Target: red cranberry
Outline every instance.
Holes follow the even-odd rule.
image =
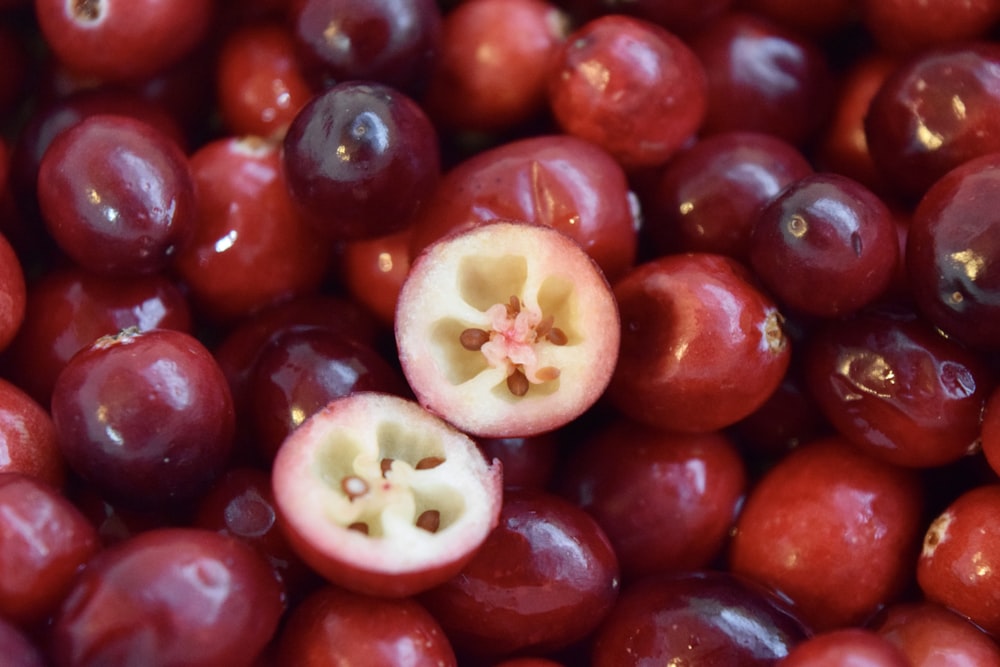
[[[966,665],[980,667],[1000,667],[1000,645],[973,623],[943,606],[930,602],[900,603],[890,606],[873,626],[878,633],[900,648],[909,660],[911,667],[936,667],[940,665]]]
[[[27,289],[23,270],[17,254],[14,249],[4,236],[0,233],[0,351],[6,349],[14,339],[25,318],[27,295]]]
[[[912,667],[905,655],[892,643],[871,630],[859,628],[845,628],[830,631],[813,636],[796,645],[780,663],[782,667],[854,667],[862,665],[866,667]]]
[[[205,530],[189,528],[152,530],[109,548],[92,558],[76,581],[55,617],[49,649],[54,663],[60,667],[87,664],[183,664],[192,667],[215,667],[220,665],[249,666],[274,634],[284,607],[280,585],[265,561],[247,545],[236,539]]]
[[[971,0],[957,4],[944,0],[860,0],[859,5],[863,24],[882,50],[895,53],[911,53],[933,47],[985,37],[1000,19],[1000,4],[992,0]]]
[[[61,133],[52,141],[39,165],[38,184],[39,202],[47,227],[63,251],[79,265],[95,272],[120,275],[150,274],[165,268],[172,256],[190,237],[195,225],[196,207],[192,179],[186,158],[175,142],[150,125],[122,116],[99,115],[89,117]]]
[[[356,240],[345,245],[342,254],[343,278],[345,286],[353,301],[368,309],[383,325],[391,328],[394,322],[398,296],[410,267],[412,227],[392,234],[371,239]]]
[[[706,94],[705,72],[698,59],[682,40],[655,24],[621,15],[608,15],[588,22],[569,35],[556,56],[549,72],[548,94],[550,107],[558,123],[567,133],[595,143],[609,152],[626,168],[662,165],[697,132],[705,116]]]
[[[4,656],[5,664],[9,667],[46,667],[46,661],[40,648],[33,643],[31,638],[10,622],[0,617],[0,655]]]
[[[522,488],[541,490],[548,488],[554,477],[559,459],[559,442],[555,431],[531,436],[521,437],[479,438],[477,443],[487,460],[499,459],[503,467],[503,481],[505,489]]]
[[[55,429],[48,411],[18,387],[0,378],[0,472],[17,472],[36,478],[56,488],[62,487],[66,475],[65,463],[57,442]]]
[[[808,4],[795,0],[741,0],[738,4],[742,9],[753,12],[791,29],[807,35],[822,36],[833,34],[851,23],[855,18],[857,0],[814,0]]]
[[[737,521],[729,553],[730,568],[765,585],[789,598],[804,621],[818,631],[864,622],[882,606],[896,599],[910,579],[922,522],[922,491],[915,474],[860,453],[845,441],[834,437],[801,446],[771,468],[751,491]]]
[[[74,356],[58,376],[52,396],[52,414],[61,450],[71,468],[115,500],[147,506],[189,499],[203,492],[225,468],[231,450],[234,427],[233,403],[225,378],[208,350],[190,334],[163,329],[144,332],[129,329],[116,335],[103,337]]]
[[[568,6],[574,15],[590,18],[607,13],[622,13],[649,21],[681,34],[686,34],[715,20],[734,4],[734,0],[674,0],[670,2],[659,0],[630,0],[626,2],[603,0],[563,0],[562,4]]]

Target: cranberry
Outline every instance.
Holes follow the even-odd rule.
[[[722,667],[736,664],[751,667],[773,665],[805,637],[807,631],[781,600],[749,581],[725,572],[689,572],[642,579],[627,587],[596,634],[591,664],[595,667],[624,667],[652,664],[698,665],[708,667]]]
[[[538,652],[552,651],[582,639],[601,622],[613,605],[618,593],[618,567],[615,553],[599,525],[581,509],[556,496],[538,491],[508,490],[505,495],[500,522],[470,562],[455,577],[423,594],[420,598],[439,621],[458,652],[482,656],[497,656],[530,650]]]
[[[265,561],[247,545],[234,538],[201,529],[179,528],[149,531],[104,550],[90,560],[56,614],[51,634],[50,653],[57,666],[112,664],[183,664],[193,667],[225,665],[249,666],[275,633],[284,606],[280,586]]]
[[[900,648],[909,660],[912,667],[934,667],[938,665],[975,665],[979,667],[997,667],[1000,663],[1000,645],[975,625],[955,612],[933,602],[923,601],[890,605],[873,626],[878,633]]]
[[[911,53],[933,47],[985,37],[1000,19],[1000,4],[992,0],[972,0],[955,5],[947,0],[860,0],[861,19],[882,50],[895,53]]]
[[[686,34],[716,19],[734,4],[734,0],[675,0],[671,2],[663,2],[659,0],[631,0],[624,2],[601,0],[562,0],[562,4],[568,6],[574,15],[590,18],[606,13],[622,13],[655,23],[680,34]]]
[[[819,634],[809,638],[794,647],[781,662],[782,667],[852,667],[860,665],[867,667],[912,667],[905,655],[892,643],[871,630],[859,628],[845,628]]]
[[[842,439],[833,437],[802,445],[769,469],[750,493],[737,521],[729,551],[730,570],[751,578],[787,596],[806,623],[817,630],[827,630],[864,622],[884,605],[897,599],[910,579],[922,524],[922,491],[915,474],[860,453]]]
[[[411,254],[410,250],[412,227],[395,233],[371,239],[356,240],[345,245],[342,254],[343,278],[345,286],[353,301],[365,307],[385,326],[393,327],[399,292],[411,265]]]
[[[234,428],[233,403],[225,378],[207,349],[190,334],[164,329],[142,332],[133,329],[101,338],[72,357],[57,379],[52,396],[52,414],[61,450],[71,468],[114,499],[147,506],[189,499],[203,492],[224,469],[231,451]]]
[[[855,0],[815,0],[807,4],[794,0],[741,0],[738,4],[742,9],[753,12],[798,32],[808,35],[824,36],[836,33],[854,20],[857,9]]]
[[[46,667],[46,661],[40,648],[33,643],[30,637],[9,621],[0,618],[0,655],[3,655],[8,667]]]
[[[609,15],[589,21],[569,35],[557,54],[549,74],[548,93],[550,107],[558,123],[566,132],[597,144],[609,152],[626,168],[662,165],[697,132],[704,118],[707,99],[705,73],[698,59],[679,37],[652,23],[620,15]]]
[[[481,438],[476,442],[487,460],[498,460],[502,463],[504,487],[508,489],[515,488],[523,488],[540,490],[548,488],[555,476],[559,459],[559,440],[555,431],[531,436],[519,437]]]
[[[66,475],[65,463],[57,442],[55,427],[47,410],[18,387],[0,378],[0,472],[17,472],[36,478],[56,488],[62,487]]]
[[[24,274],[17,254],[14,249],[4,236],[0,233],[0,351],[4,350],[11,344],[24,320],[25,316],[27,297],[27,289]]]

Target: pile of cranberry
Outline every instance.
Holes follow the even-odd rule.
[[[0,0],[0,660],[8,667],[414,665],[514,667],[741,666],[1000,667],[1000,0]]]

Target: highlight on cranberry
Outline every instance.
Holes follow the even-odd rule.
[[[616,303],[603,273],[577,243],[549,227],[501,220],[444,238],[416,257],[399,296],[395,328],[401,366],[421,405],[465,431],[485,438],[529,435],[559,428],[589,409],[602,394],[613,372],[618,353],[619,323]]]
[[[883,667],[1000,666],[1000,0],[0,0],[0,664],[64,667],[326,667],[546,667],[876,665]]]
[[[375,392],[360,392],[334,401],[306,421],[285,440],[274,459],[272,480],[275,504],[293,548],[303,560],[331,582],[363,594],[404,597],[438,585],[458,573],[479,548],[498,521],[502,498],[502,466],[488,464],[473,440],[408,399]]]

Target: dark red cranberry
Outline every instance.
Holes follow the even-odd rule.
[[[350,80],[366,80],[380,82],[415,95],[423,89],[438,53],[441,29],[441,14],[435,0],[290,0],[287,4],[292,30],[305,71],[315,85],[323,87]]]
[[[38,185],[39,204],[47,227],[61,249],[80,266],[101,274],[132,275],[154,273],[166,267],[172,256],[190,238],[196,223],[196,205],[192,180],[186,157],[176,143],[151,125],[123,116],[97,115],[86,118],[53,139],[39,164]]]
[[[607,392],[608,399],[624,415],[657,428],[686,432],[709,432],[734,424],[761,406],[781,382],[790,361],[790,347],[781,327],[781,316],[769,298],[755,286],[749,273],[735,260],[721,255],[692,253],[666,256],[639,265],[614,285],[621,315],[622,339],[618,362]]]
[[[904,654],[892,643],[871,630],[860,628],[844,628],[821,633],[808,638],[794,647],[781,663],[782,667],[853,667],[857,666],[872,667],[913,667]]]
[[[894,218],[880,198],[858,182],[836,174],[820,173],[807,175],[786,188],[760,211],[753,225],[749,243],[749,260],[754,272],[780,303],[799,312],[821,317],[837,317],[856,311],[876,300],[886,291],[897,270],[899,247]]]
[[[894,53],[912,53],[938,46],[986,37],[1000,19],[1000,4],[992,0],[970,0],[957,4],[944,0],[860,0],[859,5],[861,21],[883,51]]]
[[[974,347],[1000,349],[1000,215],[1000,155],[991,155],[969,161],[940,179],[924,196],[913,215],[907,235],[906,263],[911,292],[921,313],[933,324],[949,335]]]
[[[758,212],[787,186],[812,173],[813,169],[802,153],[786,141],[768,134],[745,132],[728,132],[702,139],[670,161],[652,187],[648,197],[643,200],[643,236],[650,242],[649,251],[656,255],[678,252],[709,252],[728,255],[745,260],[748,254],[750,234]]]
[[[608,15],[591,20],[570,34],[553,60],[549,74],[548,91],[549,105],[558,124],[567,133],[595,143],[609,152],[626,168],[649,167],[663,164],[696,134],[704,119],[707,100],[705,72],[698,59],[683,41],[657,24],[621,15]]]
[[[619,591],[618,568],[615,553],[599,525],[581,509],[557,496],[537,491],[509,490],[505,495],[500,522],[474,557],[456,577],[420,597],[439,622],[459,653],[495,656],[531,650],[542,652],[559,649],[586,637],[608,613]]]
[[[229,322],[274,303],[317,290],[328,271],[333,249],[313,228],[303,220],[290,197],[281,166],[280,145],[257,138],[222,138],[204,144],[188,159],[197,195],[197,221],[192,238],[174,257],[173,266],[189,290],[192,303],[208,321]]]
[[[926,601],[893,604],[883,612],[873,626],[878,633],[900,648],[909,660],[910,667],[936,667],[940,665],[966,665],[980,667],[1000,667],[1000,645],[974,624],[946,607]]]
[[[0,617],[0,655],[4,656],[5,664],[9,667],[46,667],[46,660],[40,648],[33,642],[31,638],[15,625]]]
[[[855,20],[856,8],[856,0],[814,0],[809,3],[803,3],[798,0],[739,0],[738,4],[741,9],[752,12],[793,30],[812,36],[824,36],[833,34]]]
[[[275,633],[284,607],[280,584],[265,561],[247,545],[237,539],[201,529],[181,528],[150,531],[108,548],[89,561],[56,615],[48,647],[54,663],[60,667],[75,665],[168,664],[195,667],[216,667],[220,665],[251,665]]]
[[[4,562],[0,572],[0,615],[7,620],[26,626],[39,622],[56,610],[69,590],[78,571],[90,557],[99,550],[100,544],[96,531],[83,514],[54,488],[37,479],[16,473],[0,473],[0,553]]]
[[[832,76],[824,53],[818,46],[801,35],[757,15],[735,11],[720,18],[690,37],[689,44],[704,67],[708,77],[707,110],[702,128],[704,135],[741,129],[772,134],[800,146],[815,135],[827,118],[832,100]]]
[[[667,3],[660,0],[630,0],[623,2],[614,0],[561,0],[561,4],[567,7],[573,16],[587,19],[609,13],[620,13],[643,19],[660,25],[670,31],[685,35],[719,17],[734,4],[734,0],[673,0]]]
[[[720,433],[690,435],[669,433],[618,419],[600,428],[589,436],[580,447],[574,448],[560,472],[559,484],[565,495],[595,517],[614,546],[624,578],[631,579],[664,572],[694,570],[709,567],[722,550],[742,502],[747,482],[743,461],[732,442]]]
[[[920,52],[898,67],[889,75],[872,100],[865,121],[866,137],[870,153],[881,174],[900,195],[915,201],[936,181],[952,169],[973,158],[1000,150],[1000,45],[983,42],[950,46]]]
[[[7,119],[21,110],[30,91],[28,86],[29,80],[33,73],[33,55],[29,50],[29,40],[13,21],[5,21],[0,26],[0,117]]]
[[[393,327],[398,296],[410,268],[412,227],[385,236],[354,241],[346,244],[342,249],[341,262],[344,285],[353,301],[366,308],[387,328]]]
[[[52,414],[61,450],[72,469],[112,499],[140,506],[149,506],[191,499],[204,491],[222,472],[230,455],[234,430],[233,402],[224,376],[208,350],[192,336],[181,332],[162,329],[149,331],[127,330],[116,335],[103,337],[75,355],[57,377],[52,399]]]
[[[278,664],[314,667],[336,664],[406,665],[414,667],[454,667],[457,663],[454,653],[438,622],[413,598],[391,599],[366,596],[333,587],[325,587],[316,591],[293,609],[283,627],[278,640]]]
[[[802,445],[769,469],[750,493],[737,521],[729,552],[730,569],[775,590],[792,601],[799,616],[816,631],[826,630],[863,623],[885,604],[895,601],[911,579],[923,520],[922,489],[914,473],[867,456],[841,438],[833,437]]]
[[[55,429],[48,410],[15,385],[0,378],[0,472],[16,472],[38,479],[56,488],[61,488],[65,480],[66,466],[57,442]]]
[[[24,320],[27,304],[27,290],[24,273],[16,251],[2,234],[0,234],[0,351],[6,349],[14,339]]]
[[[701,667],[726,667],[734,665],[761,667],[773,665],[806,636],[807,630],[781,600],[749,581],[726,572],[694,572],[650,577],[635,582],[626,588],[595,636],[591,664],[595,667],[630,667],[650,664],[667,665],[697,665]]]
[[[994,388],[990,393],[986,401],[982,416],[981,433],[981,443],[982,451],[991,469],[1000,476],[1000,388]]]
[[[336,86],[314,98],[302,108],[289,128],[283,143],[283,164],[289,189],[294,199],[317,229],[336,241],[383,236],[406,227],[439,179],[440,161],[436,131],[420,107],[406,95],[384,85],[359,82],[348,82]]]
[[[479,438],[477,442],[486,459],[490,461],[497,459],[501,461],[503,468],[503,483],[505,488],[524,488],[541,490],[549,487],[556,471],[559,460],[559,440],[553,431],[532,436],[499,438]]]

